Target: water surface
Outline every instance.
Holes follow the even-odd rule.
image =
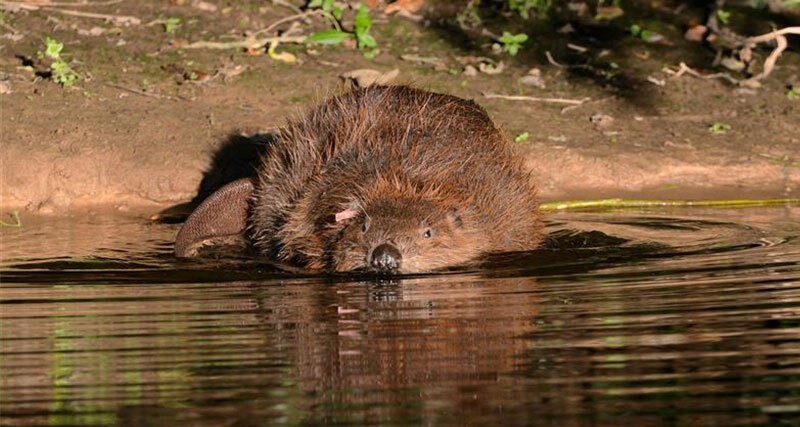
[[[574,425],[800,425],[800,252],[798,208],[783,208],[643,211],[557,214],[550,216],[548,247],[535,252],[497,257],[486,267],[392,280],[363,277],[327,277],[291,274],[251,260],[179,261],[169,255],[176,227],[131,217],[96,215],[63,219],[25,218],[21,229],[0,228],[0,422],[4,425],[273,425],[277,424]]]

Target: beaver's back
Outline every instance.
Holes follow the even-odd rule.
[[[266,252],[286,259],[293,256],[285,251],[287,241],[301,235],[319,233],[324,218],[336,213],[339,199],[327,197],[330,193],[340,193],[366,185],[379,178],[400,177],[422,187],[447,190],[441,193],[468,207],[476,223],[485,228],[488,242],[482,246],[489,251],[530,249],[538,243],[540,225],[533,186],[519,159],[512,155],[510,146],[483,109],[473,102],[454,97],[401,86],[373,86],[332,98],[281,130],[264,160],[256,187],[251,227],[254,243]]]

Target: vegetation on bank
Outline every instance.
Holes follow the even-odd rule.
[[[789,0],[737,2],[723,1],[699,3],[682,0],[657,3],[616,0],[556,1],[552,0],[464,0],[455,2],[438,0],[319,0],[273,1],[272,9],[283,9],[291,13],[262,28],[245,28],[238,39],[187,40],[172,46],[181,49],[221,49],[242,50],[254,55],[265,53],[275,61],[297,63],[297,49],[285,46],[298,46],[312,52],[319,47],[334,45],[360,50],[366,58],[374,58],[393,41],[385,38],[382,29],[395,19],[409,19],[436,30],[477,58],[473,63],[462,64],[461,69],[448,67],[450,73],[501,73],[505,62],[518,55],[528,62],[546,62],[612,85],[629,65],[625,62],[637,44],[647,47],[646,55],[663,55],[668,77],[688,74],[701,78],[721,79],[736,86],[758,87],[791,48],[788,37],[800,34],[800,1]],[[172,16],[148,23],[141,17],[94,12],[121,1],[72,3],[43,1],[32,2],[3,0],[0,23],[13,37],[21,31],[13,26],[13,16],[19,13],[42,12],[58,17],[65,15],[93,20],[102,19],[108,24],[120,27],[161,25],[166,36],[173,40],[179,39],[187,23],[179,17]],[[62,56],[63,44],[49,35],[41,35],[43,48],[30,57],[37,59],[39,75],[66,87],[74,85],[81,77],[76,67],[92,67],[76,58],[69,61]],[[706,64],[688,57],[675,57],[675,46],[695,44],[708,54]],[[189,6],[208,12],[225,12],[224,6],[211,1],[189,0],[172,0],[172,4]],[[640,80],[663,85],[663,78],[651,73]],[[797,98],[797,86],[789,86],[786,95]],[[114,31],[102,27],[97,31]]]

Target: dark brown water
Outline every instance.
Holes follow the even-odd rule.
[[[21,229],[0,228],[0,420],[3,425],[194,425],[359,424],[620,426],[671,425],[800,425],[800,224],[796,208],[658,211],[551,215],[548,249],[495,259],[489,268],[389,281],[366,278],[294,276],[251,261],[181,262],[169,256],[175,228],[136,219],[96,216],[57,220],[25,219]]]

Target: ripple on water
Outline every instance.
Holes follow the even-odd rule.
[[[541,251],[493,257],[485,267],[392,280],[295,275],[254,260],[177,261],[168,253],[175,228],[130,218],[32,219],[21,229],[3,230],[0,266],[0,411],[3,425],[175,425],[310,423],[572,425],[797,425],[800,421],[800,250],[795,209],[770,209],[646,211],[641,213],[561,214],[550,216],[551,239]]]

